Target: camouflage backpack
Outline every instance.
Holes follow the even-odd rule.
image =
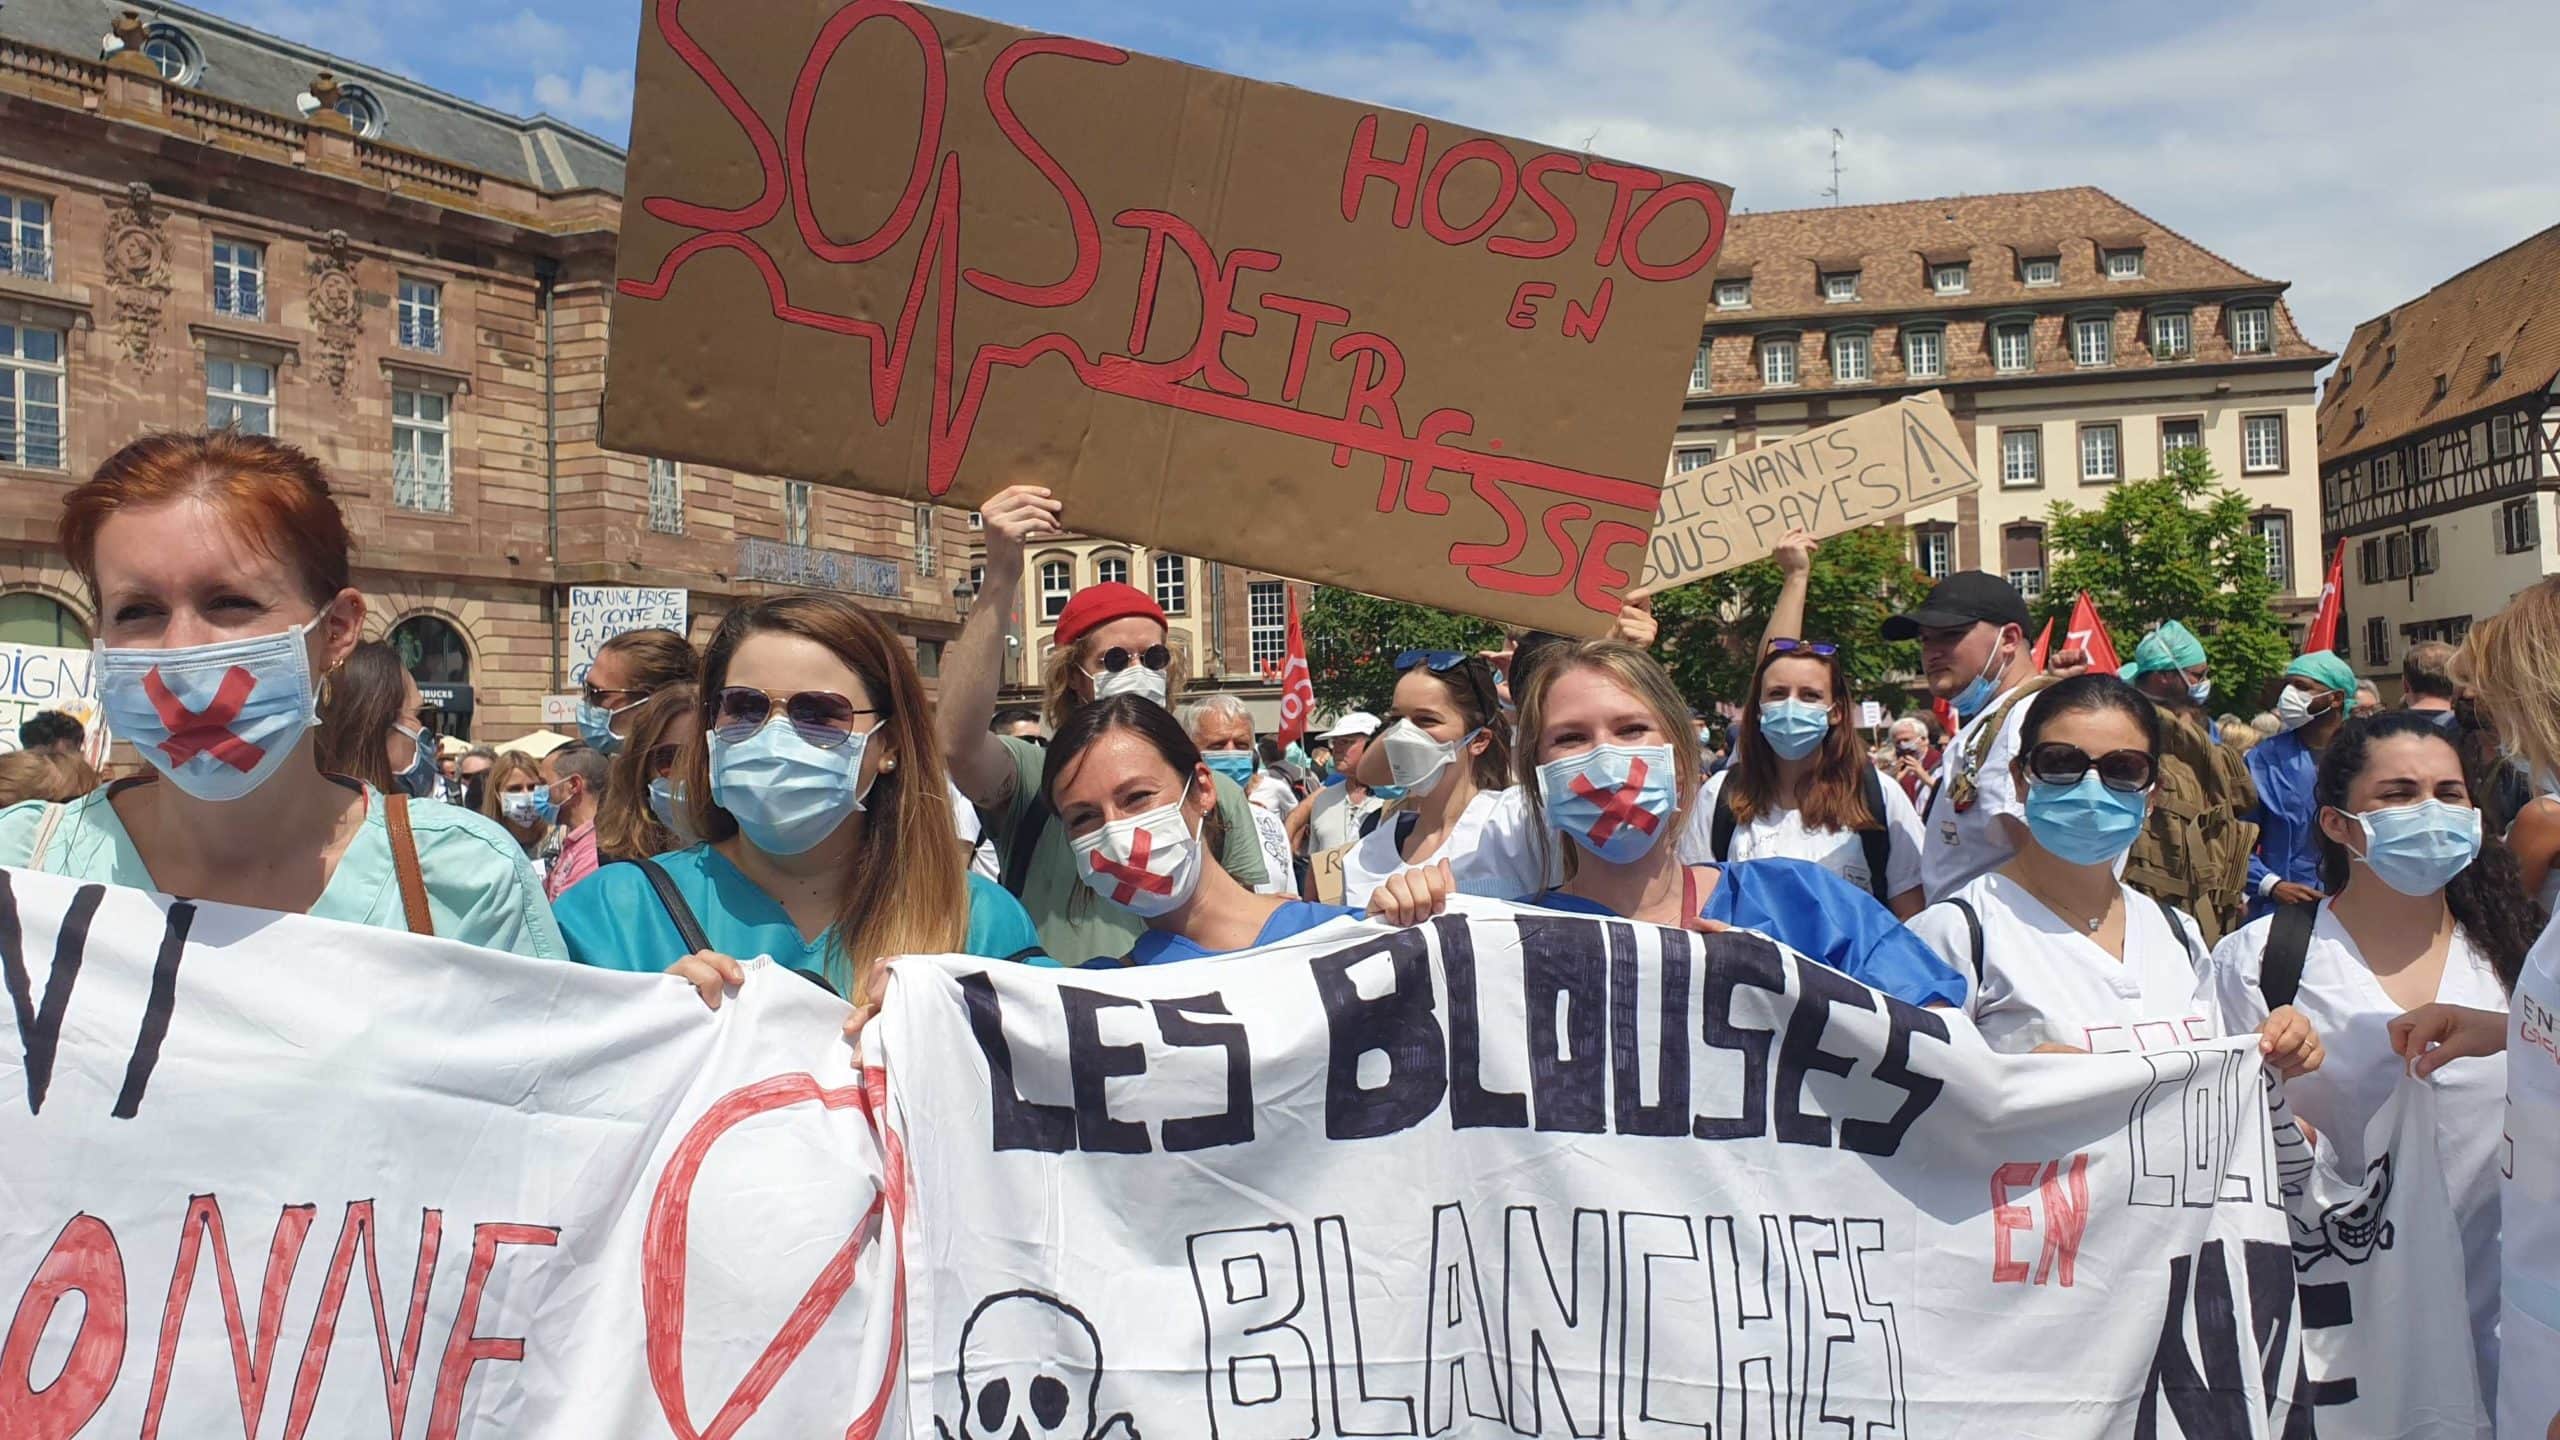
[[[2255,791],[2241,754],[2212,740],[2201,718],[2162,705],[2162,737],[2157,780],[2143,828],[2129,855],[2123,879],[2129,886],[2187,912],[2197,921],[2208,948],[2246,921],[2248,862],[2258,828],[2240,818],[2256,806]]]

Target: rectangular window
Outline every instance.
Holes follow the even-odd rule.
[[[2379,538],[2367,538],[2359,546],[2359,565],[2362,582],[2369,584],[2380,583],[2384,578],[2383,562],[2381,544]]]
[[[1956,295],[1966,293],[1968,286],[1968,266],[1963,263],[1954,263],[1932,266],[1932,288],[1935,293],[1941,295]]]
[[[2172,455],[2183,449],[2202,449],[2201,420],[2192,418],[2161,421],[2161,452],[2164,465]]]
[[[2003,373],[2023,372],[2032,368],[2032,326],[2024,321],[1995,325],[1993,332],[1994,369]]]
[[[41,281],[52,280],[52,256],[49,203],[44,199],[0,191],[0,273]]]
[[[1275,670],[1286,662],[1287,646],[1287,603],[1285,582],[1256,580],[1248,583],[1250,664],[1258,674],[1268,667]]]
[[[1906,369],[1910,377],[1916,379],[1943,377],[1943,331],[1935,328],[1905,329],[1903,336]]]
[[[2264,546],[2268,578],[2282,590],[2291,584],[2290,516],[2282,513],[2266,513],[2252,518],[2253,529]]]
[[[0,323],[0,464],[42,469],[63,468],[64,334],[59,331]]]
[[[450,397],[440,392],[397,388],[393,389],[393,503],[399,508],[434,513],[450,513],[453,507],[450,460]]]
[[[2085,483],[2108,483],[2121,478],[2119,425],[2113,423],[2084,425],[2079,432],[2081,481]]]
[[[805,547],[811,544],[814,497],[810,482],[786,481],[784,485],[784,542],[791,545]]]
[[[1761,357],[1762,379],[1766,386],[1791,386],[1797,383],[1797,342],[1794,338],[1772,337],[1761,341]]]
[[[1700,469],[1713,462],[1716,457],[1716,448],[1713,444],[1677,447],[1674,453],[1674,472],[1683,474]]]
[[[2190,312],[2182,311],[2156,312],[2151,318],[2151,348],[2156,359],[2185,359],[2192,353]]]
[[[2231,311],[2231,334],[2234,353],[2242,355],[2258,355],[2270,353],[2272,349],[2272,311],[2263,307],[2244,307]]]
[[[2039,525],[2017,525],[2004,530],[2002,538],[2003,564],[2008,580],[2024,599],[2033,601],[2041,597],[2044,587],[2045,566],[2044,533]]]
[[[1153,587],[1156,603],[1169,615],[1187,614],[1188,578],[1188,561],[1179,555],[1159,553],[1153,559]]]
[[[671,460],[652,458],[649,462],[649,528],[657,533],[680,535],[685,532],[685,512],[682,464]]]
[[[1061,614],[1073,592],[1072,570],[1069,562],[1062,560],[1047,560],[1039,565],[1041,617],[1047,621],[1055,621]]]
[[[2386,619],[2373,616],[2366,621],[2366,661],[2369,667],[2380,667],[2388,665],[2391,659],[2388,629]]]
[[[2031,488],[2041,485],[2041,432],[2037,429],[2014,429],[2001,432],[2003,488]]]
[[[1703,343],[1696,352],[1688,387],[1690,394],[1707,394],[1711,386],[1711,346]]]
[[[2109,279],[2122,280],[2139,279],[2143,273],[2143,252],[2139,249],[2110,250],[2106,256],[2106,271]]]
[[[913,507],[913,526],[914,534],[913,559],[918,577],[929,578],[938,573],[938,547],[935,530],[934,506],[928,504],[918,504]]]
[[[2023,284],[2032,287],[2052,286],[2059,284],[2058,260],[2051,258],[2025,260],[2022,269]]]
[[[1747,278],[1720,280],[1715,285],[1715,303],[1718,308],[1727,310],[1748,308],[1750,303],[1750,282]]]
[[[1835,335],[1831,338],[1832,366],[1835,380],[1842,382],[1863,382],[1871,379],[1870,335],[1862,331]]]
[[[2255,474],[2281,472],[2285,467],[2285,418],[2281,415],[2253,415],[2244,418],[2244,444],[2243,465],[2244,473]]]
[[[2412,547],[2410,534],[2404,532],[2386,536],[2384,542],[2385,578],[2394,581],[2408,578],[2412,572]]]
[[[439,350],[441,346],[441,285],[436,282],[403,276],[399,281],[396,305],[396,341],[400,347],[429,351]]]
[[[2094,316],[2076,319],[2072,324],[2074,364],[2084,367],[2105,366],[2112,362],[2112,318]]]
[[[263,247],[249,242],[216,240],[213,244],[213,308],[216,314],[249,319],[264,319],[266,312]]]
[[[2507,501],[2502,505],[2500,517],[2501,548],[2504,553],[2524,553],[2539,548],[2538,521],[2538,500],[2528,495]]]
[[[2421,576],[2435,574],[2438,568],[2438,549],[2436,533],[2432,526],[2421,525],[2414,528],[2410,535],[2411,566],[2413,574]]]
[[[1952,530],[1934,529],[1915,532],[1917,566],[1930,580],[1943,579],[1953,573],[1954,537]]]
[[[1826,302],[1835,303],[1857,300],[1858,286],[1858,272],[1836,272],[1824,275],[1823,280],[1824,297]]]
[[[2515,451],[2515,427],[2511,416],[2502,414],[2492,417],[2490,424],[2490,450],[2493,458],[2509,458]]]
[[[1110,584],[1129,584],[1130,566],[1129,558],[1123,554],[1109,554],[1098,557],[1094,563],[1097,583]]]
[[[276,372],[272,365],[210,357],[207,361],[207,428],[234,426],[246,434],[274,435],[275,387]]]

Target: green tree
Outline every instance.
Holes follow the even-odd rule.
[[[1319,585],[1301,619],[1319,713],[1332,714],[1354,708],[1383,711],[1397,679],[1392,664],[1398,654],[1411,649],[1471,652],[1500,647],[1504,634],[1490,621]]]
[[[1824,539],[1815,557],[1808,587],[1804,638],[1837,643],[1857,697],[1883,700],[1892,711],[1907,703],[1907,679],[1918,670],[1917,644],[1886,642],[1879,632],[1885,618],[1913,604],[1926,593],[1929,582],[1911,563],[1906,529],[1878,524]],[[1657,648],[1695,708],[1712,712],[1717,701],[1741,702],[1758,646],[1782,588],[1784,578],[1775,560],[1762,560],[1662,594],[1655,601],[1664,632]]]
[[[2268,575],[2264,545],[2251,524],[2252,503],[2245,494],[2216,484],[2219,478],[2204,450],[2192,447],[2173,452],[2159,478],[2120,483],[2095,510],[2058,501],[2050,510],[2047,545],[2053,556],[2047,598],[2059,634],[2079,591],[2087,591],[2126,660],[2144,632],[2169,619],[2181,620],[2202,638],[2212,663],[2217,691],[2235,705],[2252,701],[2292,657],[2290,634],[2271,608],[2280,588]]]

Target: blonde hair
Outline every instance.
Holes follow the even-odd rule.
[[[1074,689],[1075,676],[1088,669],[1098,647],[1094,633],[1089,632],[1072,645],[1053,648],[1042,671],[1043,710],[1048,730],[1054,735],[1085,701]],[[1165,642],[1171,656],[1166,675],[1169,691],[1164,705],[1170,710],[1179,704],[1190,674],[1190,658],[1183,634],[1167,624]]]
[[[102,777],[82,757],[46,750],[21,750],[0,755],[0,807],[32,800],[66,803],[83,797],[102,784]]]
[[[689,681],[665,686],[636,704],[622,749],[613,758],[610,779],[601,794],[595,825],[600,854],[626,859],[653,856],[678,848],[678,838],[658,820],[649,803],[649,789],[652,779],[650,753],[661,746],[673,723],[696,710],[698,693]],[[704,742],[698,729],[691,748],[701,748]]]
[[[2503,611],[2473,625],[2449,670],[2456,683],[2469,686],[2494,721],[2501,738],[2545,776],[2560,773],[2560,577],[2550,577],[2518,594]]]
[[[1542,658],[1524,693],[1516,697],[1519,720],[1516,773],[1527,800],[1542,876],[1554,874],[1556,833],[1544,815],[1542,792],[1538,777],[1545,712],[1555,685],[1565,676],[1583,670],[1595,671],[1636,697],[1650,710],[1673,750],[1677,806],[1655,843],[1676,845],[1701,788],[1703,765],[1688,707],[1666,669],[1647,652],[1615,639],[1571,641],[1554,647]],[[1566,847],[1564,865],[1567,877],[1575,873],[1580,857],[1575,847]]]
[[[518,826],[504,815],[502,798],[505,782],[518,773],[528,774],[539,788],[543,783],[539,761],[523,752],[508,750],[499,752],[495,762],[483,780],[482,813],[495,820],[530,854],[540,843],[549,830],[548,824],[538,821],[529,830]]]

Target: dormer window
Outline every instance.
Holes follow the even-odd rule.
[[[2365,425],[2367,418],[2367,411],[2365,407],[2357,406],[2353,413],[2353,429],[2360,429]]]
[[[2242,355],[2264,355],[2272,352],[2272,310],[2265,306],[2239,306],[2229,312],[2231,342],[2234,353]]]
[[[2043,287],[2059,285],[2059,263],[2057,258],[2045,257],[2025,260],[2021,268],[2021,276],[2023,284],[2030,287]]]
[[[2156,360],[2184,359],[2193,356],[2192,314],[2185,310],[2154,311],[2150,318],[2151,349]]]
[[[2385,374],[2396,365],[2396,345],[2385,347],[2384,368]]]
[[[150,24],[141,52],[156,68],[164,81],[172,85],[191,86],[200,78],[204,67],[202,52],[193,39],[178,27],[164,23]]]
[[[1828,303],[1839,303],[1855,301],[1858,297],[1858,271],[1835,271],[1823,274],[1821,280],[1824,299]]]
[[[2440,401],[2446,398],[2449,392],[2449,378],[2446,374],[2439,372],[2433,378],[2433,398]]]
[[[2502,377],[2504,368],[2503,353],[2493,353],[2487,357],[2486,368],[2486,378],[2493,381]]]
[[[1749,308],[1751,296],[1751,284],[1749,278],[1722,279],[1716,282],[1714,293],[1716,308],[1723,310],[1735,310]]]
[[[2354,378],[2354,370],[2352,365],[2343,365],[2340,370],[2337,387],[2340,391],[2352,386]]]
[[[1961,295],[1969,290],[1969,264],[1959,262],[1934,264],[1931,271],[1932,290],[1939,295]]]
[[[2143,263],[2143,251],[2139,248],[2120,248],[2108,250],[2105,254],[2104,263],[2105,272],[2110,280],[2132,280],[2142,278],[2144,272]]]

